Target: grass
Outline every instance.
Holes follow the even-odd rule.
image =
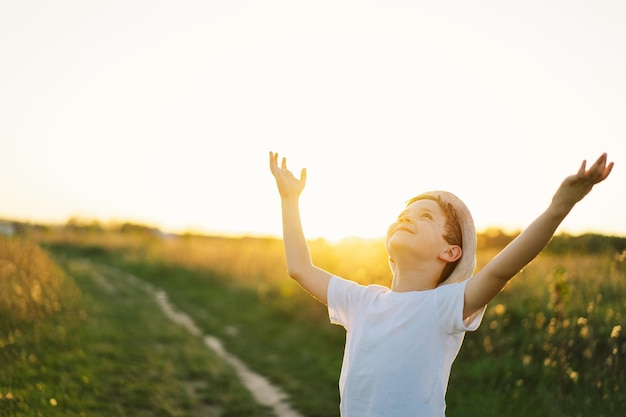
[[[69,258],[61,263],[72,275],[64,274],[48,255],[32,244],[16,241],[0,240],[0,258],[5,266],[5,273],[0,278],[0,286],[6,291],[21,281],[23,288],[36,277],[49,277],[53,289],[39,297],[54,299],[57,307],[33,317],[32,308],[19,315],[14,311],[2,309],[0,356],[0,416],[197,416],[217,416],[268,415],[267,410],[257,405],[241,385],[233,371],[219,360],[203,345],[202,341],[165,319],[154,300],[144,292],[120,282],[109,283],[95,271]],[[26,265],[40,265],[30,275],[17,272]],[[24,303],[32,302],[24,289]],[[17,298],[14,291],[10,298],[14,305]],[[6,265],[17,266],[7,270]]]
[[[607,251],[599,254],[543,254],[523,271],[490,305],[479,330],[468,334],[452,371],[448,392],[448,417],[553,415],[557,416],[618,416],[626,407],[626,286],[626,267],[623,257]],[[281,242],[268,239],[175,238],[166,240],[152,237],[110,237],[99,235],[92,239],[47,239],[47,246],[62,259],[86,258],[125,270],[167,291],[172,304],[192,317],[205,333],[220,337],[228,350],[244,360],[250,367],[287,391],[297,409],[307,416],[338,416],[337,386],[345,334],[342,328],[328,324],[326,309],[307,295],[286,276]],[[346,246],[333,247],[323,242],[312,242],[313,255],[321,266],[347,277],[384,283],[389,278],[378,266],[370,268],[368,262],[385,263],[379,246],[360,242],[354,255]],[[91,287],[96,282],[76,275],[78,285],[89,302],[80,304],[91,320],[94,312],[85,308],[101,299],[114,304],[107,293]],[[200,379],[217,380],[221,379],[207,370],[220,361],[191,359],[191,353],[175,369],[185,369],[184,362],[190,361],[198,365],[172,378],[197,380],[192,372],[208,373]],[[130,304],[135,306],[124,314],[123,321],[134,315],[141,321],[157,317],[146,305]],[[179,387],[169,404],[190,413],[189,399]],[[193,339],[181,334],[181,340],[165,337],[159,342],[162,349],[189,343],[195,352]],[[129,324],[111,320],[108,338],[115,339],[132,330],[124,327]],[[120,355],[132,348],[117,341],[110,349]],[[200,389],[205,396],[201,403],[229,403],[225,400],[207,398],[209,389]],[[254,416],[260,413],[233,409],[231,416]],[[479,254],[479,266],[494,254],[483,250]],[[364,264],[355,276],[347,274],[354,264]],[[212,392],[215,396],[224,390],[219,382]],[[67,360],[80,359],[80,351]],[[136,309],[149,310],[146,317]],[[217,374],[230,375],[227,368]],[[365,271],[374,271],[369,280]],[[97,397],[103,402],[111,396]],[[136,401],[129,399],[129,407]]]
[[[543,253],[538,259],[521,272],[490,305],[479,330],[468,334],[452,371],[448,394],[449,417],[497,415],[518,416],[542,414],[554,416],[618,416],[626,407],[626,311],[626,303],[622,295],[626,293],[625,266],[623,261],[611,254],[589,255],[575,254],[556,256]]]
[[[89,253],[91,258],[127,271],[166,291],[171,301],[181,310],[191,316],[204,333],[214,335],[222,340],[228,351],[243,359],[253,370],[265,376],[289,393],[294,407],[307,416],[337,416],[339,399],[337,387],[345,334],[341,328],[328,325],[323,306],[293,288],[288,298],[284,298],[285,291],[269,291],[260,296],[258,292],[241,286],[224,276],[201,270],[188,268],[161,262],[128,261],[112,252],[101,252],[92,248],[83,249],[58,245],[53,251],[76,257]],[[314,313],[320,320],[309,320]],[[240,416],[258,415],[244,413]]]

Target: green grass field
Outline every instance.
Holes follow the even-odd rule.
[[[235,373],[206,348],[200,339],[190,336],[185,330],[165,319],[154,300],[144,292],[120,280],[113,281],[85,262],[63,256],[58,267],[46,252],[34,245],[17,241],[0,240],[0,307],[0,416],[220,416],[269,415],[265,409],[257,405],[236,377]],[[17,308],[21,303],[26,308]]]
[[[27,274],[18,274],[5,246],[0,255],[1,360],[11,365],[0,367],[0,415],[62,415],[265,416],[268,410],[255,404],[232,370],[202,344],[200,340],[167,320],[151,298],[119,277],[104,279],[98,265],[110,265],[166,291],[174,306],[191,317],[204,333],[221,338],[226,349],[288,393],[293,406],[305,416],[338,416],[337,384],[345,335],[343,329],[329,324],[325,308],[307,295],[285,275],[281,243],[272,240],[212,239],[101,238],[83,238],[41,239],[56,261],[33,244],[16,240],[0,241],[29,248],[10,249],[21,256],[46,259],[42,270],[53,270],[51,292],[40,291],[39,300],[49,299],[47,310],[32,303],[15,313],[15,282],[22,286],[22,299],[37,293],[37,285],[25,285]],[[448,390],[448,416],[616,416],[626,408],[626,267],[623,257],[610,252],[599,254],[541,255],[491,303],[479,331],[468,334],[453,369]],[[346,247],[333,247],[323,242],[312,243],[312,251],[320,264],[349,278],[350,252]],[[381,248],[361,243],[354,255],[357,263],[369,259],[381,263]],[[387,273],[366,264],[364,269],[374,271],[372,281],[385,283]],[[479,255],[479,265],[493,254],[483,250]],[[355,280],[363,279],[364,270],[357,270]]]

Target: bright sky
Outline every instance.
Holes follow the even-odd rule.
[[[268,167],[268,150],[284,155],[295,172],[306,166],[309,178],[301,202],[305,231],[308,237],[381,236],[409,198],[428,189],[448,189],[464,199],[474,214],[478,229],[494,226],[511,230],[524,227],[546,207],[559,183],[585,159],[594,160],[605,150],[616,165],[611,177],[573,210],[560,231],[626,234],[626,3],[622,0],[438,1],[368,0],[164,1],[20,1],[0,1],[0,218],[63,222],[72,216],[105,221],[137,221],[176,231],[193,229],[211,233],[280,235],[280,201]]]

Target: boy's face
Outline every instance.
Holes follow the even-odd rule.
[[[429,257],[436,257],[439,252],[449,245],[444,238],[445,232],[446,218],[438,203],[428,199],[413,201],[399,216],[397,220],[389,226],[386,237],[386,244],[389,255],[394,258],[403,254],[409,254],[418,257],[417,260],[424,256]]]

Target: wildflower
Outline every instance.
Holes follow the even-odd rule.
[[[588,339],[589,337],[589,328],[586,326],[585,326],[580,329],[580,336],[584,339]]]
[[[497,316],[504,314],[505,310],[506,312],[506,307],[502,304],[498,304],[494,307],[494,311]]]
[[[614,326],[611,332],[610,338],[615,339],[619,337],[620,332],[622,328],[621,325],[617,325],[615,326]]]

